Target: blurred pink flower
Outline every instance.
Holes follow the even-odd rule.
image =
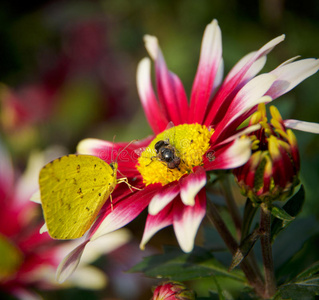
[[[77,246],[78,242],[59,242],[50,238],[47,233],[41,234],[41,213],[37,204],[30,201],[31,195],[38,189],[37,176],[44,163],[44,155],[39,153],[32,154],[26,170],[21,176],[13,169],[9,156],[4,147],[0,144],[0,202],[1,206],[0,215],[0,290],[13,295],[20,299],[39,299],[34,291],[66,288],[72,286],[79,286],[91,289],[101,289],[106,285],[107,279],[105,274],[97,268],[87,265],[95,260],[102,254],[116,249],[126,243],[130,237],[128,231],[120,231],[102,238],[98,242],[93,244],[91,249],[88,248],[82,261],[77,273],[61,286],[56,279],[56,269],[65,255]]]
[[[70,101],[70,95],[78,90],[73,86],[83,87],[83,81],[87,84],[86,88],[91,93],[90,97],[99,101],[100,116],[104,118],[130,113],[125,104],[126,98],[126,85],[123,79],[125,75],[122,67],[117,59],[108,39],[108,32],[110,28],[106,19],[93,18],[74,20],[61,24],[56,28],[62,46],[57,51],[46,44],[47,51],[43,51],[43,44],[37,56],[38,64],[32,79],[21,83],[15,87],[0,85],[0,101],[2,109],[0,113],[0,121],[4,129],[10,133],[28,126],[33,126],[58,116],[65,102]]]
[[[16,173],[13,169],[8,155],[3,147],[1,147],[0,156],[0,199],[1,203],[0,218],[0,242],[2,253],[0,260],[0,289],[12,294],[19,298],[23,299],[24,295],[32,295],[31,289],[42,289],[53,288],[57,286],[54,282],[54,270],[58,264],[57,256],[58,246],[48,235],[41,235],[39,232],[41,225],[39,222],[39,213],[37,205],[28,200],[37,187],[35,182],[31,180],[32,175],[29,170],[18,178]],[[42,279],[40,275],[44,269],[51,270],[51,279],[47,276]]]

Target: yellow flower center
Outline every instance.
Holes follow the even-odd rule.
[[[157,135],[156,137],[142,153],[138,160],[137,168],[143,177],[143,181],[147,185],[155,183],[160,183],[164,185],[180,179],[184,174],[188,174],[192,172],[193,167],[198,166],[203,164],[203,156],[210,147],[210,139],[214,131],[213,129],[208,129],[206,126],[198,124],[183,124],[168,129]]]

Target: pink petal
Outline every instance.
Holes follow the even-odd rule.
[[[227,76],[225,81],[212,101],[208,111],[207,117],[205,119],[204,124],[208,126],[211,124],[217,123],[217,118],[218,114],[220,114],[222,106],[226,106],[227,107],[232,99],[228,98],[238,87],[243,81],[247,73],[255,62],[265,56],[279,43],[284,40],[284,34],[272,40],[265,45],[252,55],[248,61],[244,61],[245,63],[242,67],[240,63],[240,69],[236,67],[237,73],[233,72],[232,71],[231,76]],[[252,75],[253,73],[256,71],[252,71]]]
[[[118,164],[118,169],[124,173],[128,177],[133,177],[139,174],[135,167],[139,156],[136,154],[136,150],[144,146],[147,146],[154,137],[149,137],[143,140],[131,143],[128,147],[128,143],[114,143],[107,141],[96,139],[91,138],[85,139],[80,142],[77,147],[77,153],[80,154],[94,155],[105,161],[109,163],[116,161]]]
[[[58,282],[62,283],[74,272],[78,265],[83,252],[85,247],[90,240],[88,239],[78,246],[71,252],[65,257],[59,265],[57,269],[56,277]]]
[[[246,139],[240,138],[242,139],[237,139],[227,145],[224,145],[215,150],[215,149],[210,150],[204,158],[204,166],[206,170],[227,169],[232,169],[241,166],[249,160],[251,153],[251,142],[249,138],[244,138]]]
[[[156,37],[147,35],[144,38],[146,48],[154,61],[155,61],[156,75],[157,90],[160,102],[163,109],[168,120],[170,120],[176,125],[177,125],[187,122],[188,112],[188,104],[186,94],[183,86],[180,80],[176,75],[169,71],[167,67]]]
[[[283,64],[275,69],[270,73],[276,75],[277,79],[269,90],[266,94],[274,99],[286,93],[292,89],[301,82],[318,71],[319,67],[319,59],[305,59],[297,61]]]
[[[113,201],[113,208],[109,206],[105,214],[101,215],[89,231],[89,235],[92,241],[93,240],[103,235],[116,230],[124,226],[130,222],[134,219],[146,208],[150,201],[153,197],[159,190],[163,186],[160,184],[154,184],[147,186],[144,190],[136,192],[133,194],[117,202]]]
[[[151,68],[150,59],[144,58],[139,64],[137,70],[137,87],[140,99],[147,119],[149,123],[155,134],[156,134],[164,130],[168,122],[168,120],[164,114],[164,111],[160,108],[159,104],[156,99],[152,85],[151,80]]]
[[[237,133],[231,136],[225,140],[221,141],[223,142],[218,143],[218,147],[222,145],[227,144],[232,141],[239,138],[244,135],[247,135],[252,132],[259,130],[261,127],[261,125],[259,124],[254,124],[256,125],[251,125],[247,127],[240,130],[236,131]]]
[[[199,63],[192,89],[190,111],[192,112],[189,118],[189,123],[196,123],[194,122],[202,123],[205,115],[208,102],[213,91],[214,82],[218,71],[222,62],[222,48],[221,31],[216,20],[213,20],[206,28],[204,34],[201,47],[201,51]],[[220,81],[220,75],[219,77],[217,81]]]
[[[223,119],[223,127],[225,127],[239,116],[249,109],[258,104],[262,102],[270,101],[272,98],[263,98],[266,100],[260,100],[261,98],[267,91],[274,82],[276,80],[276,76],[268,74],[261,74],[250,81],[240,90],[230,104],[229,109],[228,107],[227,113]]]
[[[241,86],[257,75],[264,66],[267,60],[266,56],[261,56],[260,58],[255,61],[254,62],[251,66],[247,72],[242,78],[238,86]],[[239,61],[237,63],[231,70],[228,74],[224,81],[224,84],[230,81],[241,70],[256,54],[256,52],[251,52],[245,56]]]
[[[212,136],[211,141],[214,142],[220,141],[225,136],[225,132],[233,131],[244,121],[243,116],[247,119],[246,113],[255,106],[260,103],[266,103],[272,100],[269,96],[263,96],[267,91],[276,79],[275,75],[267,74],[261,74],[250,81],[239,91],[230,104],[222,120],[221,119],[215,128],[215,132]]]
[[[206,192],[203,188],[197,195],[195,199],[195,206],[186,206],[181,202],[176,200],[174,207],[174,216],[173,225],[176,237],[180,246],[183,251],[187,253],[193,251],[195,237],[201,222],[205,215],[206,211]]]
[[[172,204],[168,205],[157,214],[155,215],[151,215],[149,214],[147,218],[145,227],[141,243],[140,242],[140,247],[143,251],[144,249],[146,244],[152,237],[152,236],[160,230],[172,224],[173,223]]]
[[[186,205],[194,206],[195,204],[195,198],[198,193],[205,185],[207,181],[206,177],[206,173],[203,167],[198,167],[194,168],[194,173],[190,173],[190,174],[180,179],[181,195],[182,202]]]
[[[180,191],[180,187],[179,186],[176,182],[172,182],[172,183],[165,186],[153,197],[150,203],[148,208],[149,214],[154,215],[158,214],[165,206],[169,203],[178,195]]]
[[[224,68],[224,62],[222,58],[218,68],[215,78],[212,90],[212,96],[213,96],[217,89],[222,83],[223,82]]]
[[[1,140],[0,141],[0,199],[7,199],[8,194],[13,190],[14,178],[14,172],[11,160],[11,158],[8,151],[7,150],[4,146]]]
[[[317,123],[301,121],[292,119],[287,119],[289,120],[284,120],[284,122],[285,126],[289,128],[312,133],[319,134],[319,124]]]

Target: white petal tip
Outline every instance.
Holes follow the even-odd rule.
[[[88,138],[79,142],[79,143],[77,146],[77,153],[81,154],[85,154],[92,155],[93,153],[93,151],[92,151],[94,148],[105,147],[107,146],[112,147],[112,143],[110,142],[92,138]]]
[[[145,35],[144,38],[144,40],[145,46],[149,54],[152,58],[154,60],[156,60],[158,55],[158,39],[154,36],[149,35]]]
[[[149,214],[154,216],[155,215],[158,213],[159,213],[160,210],[154,205],[150,205],[153,203],[150,203],[148,207],[148,212]]]
[[[142,242],[139,246],[140,250],[144,251],[145,249],[145,244],[143,243],[142,245]]]
[[[47,224],[45,222],[44,225],[41,227],[39,232],[41,233],[39,234],[43,234],[44,232],[48,232]]]
[[[317,123],[308,122],[290,119],[291,120],[285,120],[284,123],[286,127],[293,129],[311,133],[318,134],[319,134],[319,124]]]
[[[31,196],[30,201],[40,204],[41,204],[41,199],[40,190],[37,191]]]

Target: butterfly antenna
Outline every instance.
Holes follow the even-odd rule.
[[[115,139],[116,135],[114,135],[113,138],[113,140],[111,152],[111,162],[115,161],[114,160],[113,154]]]
[[[117,155],[115,161],[117,164],[118,158],[124,150],[128,148],[131,144],[139,140],[136,139],[134,140],[133,140],[130,142],[122,149],[120,151]]]

